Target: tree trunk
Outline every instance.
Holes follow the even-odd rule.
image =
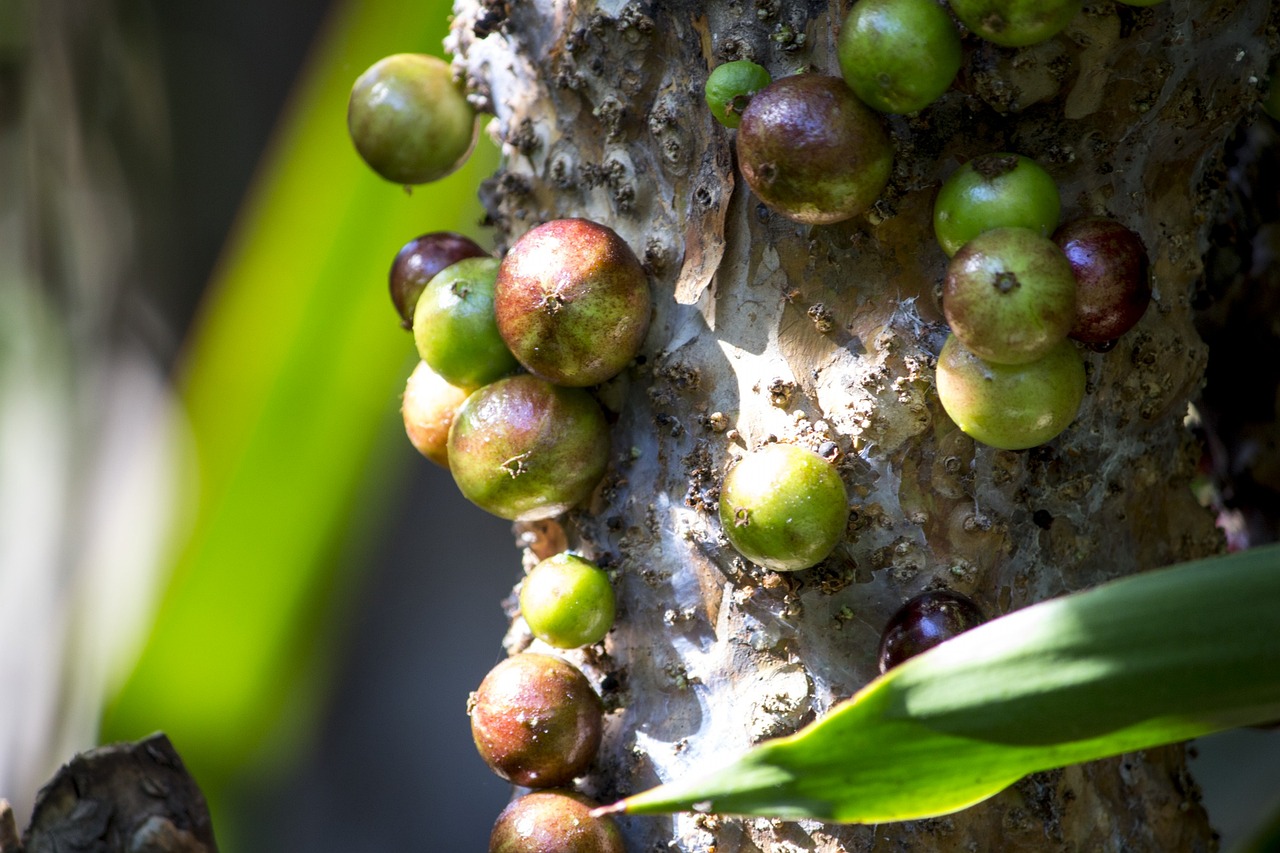
[[[995,615],[1114,577],[1215,552],[1223,539],[1188,487],[1200,452],[1183,420],[1208,354],[1194,331],[1192,307],[1227,136],[1253,108],[1266,76],[1277,14],[1268,0],[1172,0],[1148,9],[1091,1],[1063,34],[1035,47],[1005,50],[966,35],[962,75],[943,98],[916,116],[886,118],[897,152],[891,183],[871,212],[835,226],[802,226],[771,212],[737,179],[731,133],[714,122],[701,97],[708,69],[730,59],[752,58],[777,77],[807,71],[838,74],[834,43],[849,4],[768,0],[525,0],[458,0],[451,44],[476,101],[492,113],[506,162],[482,193],[503,244],[545,220],[579,215],[611,225],[632,245],[650,273],[657,306],[641,364],[599,391],[617,417],[611,471],[589,507],[564,519],[566,541],[614,570],[621,615],[603,648],[565,654],[602,684],[610,715],[603,754],[585,787],[605,802],[717,764],[764,738],[793,731],[873,679],[879,628],[906,598],[937,584],[966,592]],[[1113,216],[1141,234],[1151,254],[1154,300],[1142,322],[1107,353],[1085,353],[1089,389],[1075,424],[1046,446],[1012,453],[974,444],[942,411],[934,391],[934,364],[946,331],[936,294],[947,259],[934,241],[930,212],[939,181],[976,154],[1016,150],[1043,163],[1061,187],[1064,220],[1097,213]],[[1179,747],[1032,776],[985,804],[942,818],[873,828],[697,816],[622,819],[631,849],[701,851],[917,849],[1201,850],[1213,840]],[[825,564],[793,575],[766,572],[745,562],[726,542],[716,516],[718,481],[731,457],[774,439],[834,453],[854,501],[846,538]],[[558,526],[525,531],[533,553],[554,547]],[[512,651],[531,642],[518,618],[507,640]]]

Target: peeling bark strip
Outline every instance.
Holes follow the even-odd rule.
[[[1224,141],[1256,103],[1274,43],[1277,12],[1267,0],[1168,1],[1146,9],[1092,1],[1060,36],[1030,48],[1008,50],[965,36],[965,63],[955,87],[917,116],[886,119],[897,153],[889,187],[871,212],[832,226],[804,227],[769,212],[735,179],[731,140],[704,107],[701,88],[711,67],[730,59],[753,58],[777,77],[809,70],[836,74],[835,39],[849,4],[761,0],[534,0],[510,4],[458,0],[450,47],[505,151],[504,170],[482,190],[501,244],[548,219],[579,215],[615,228],[643,260],[654,287],[655,313],[640,364],[615,386],[612,469],[588,510],[567,517],[568,543],[616,571],[620,620],[602,647],[564,654],[597,681],[611,710],[602,755],[584,788],[603,802],[720,762],[760,739],[792,731],[874,677],[879,629],[901,602],[926,588],[943,586],[970,594],[993,616],[1101,580],[1215,552],[1222,538],[1187,486],[1199,451],[1182,425],[1188,399],[1201,382],[1207,354],[1192,327],[1190,297],[1199,276]],[[1076,423],[1047,446],[1013,453],[977,446],[942,414],[933,387],[933,367],[946,331],[935,294],[946,264],[929,222],[939,183],[964,161],[993,152],[1021,152],[1044,165],[1062,190],[1064,220],[1105,213],[1138,232],[1151,251],[1155,304],[1111,352],[1086,354],[1090,386]],[[946,818],[873,828],[696,816],[623,819],[631,849],[692,851],[949,849],[1196,850],[1210,847],[1210,833],[1179,748],[1031,776],[991,802]],[[779,575],[747,565],[726,543],[716,516],[717,484],[730,459],[771,439],[797,443],[836,458],[853,500],[847,536],[823,565]],[[507,646],[520,649],[531,640],[517,621]]]

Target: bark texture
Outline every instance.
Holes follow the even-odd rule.
[[[1208,356],[1194,329],[1192,306],[1228,135],[1255,107],[1274,45],[1276,12],[1267,0],[1170,1],[1148,9],[1091,1],[1064,33],[1041,45],[1011,51],[965,36],[965,63],[954,88],[920,115],[886,119],[897,151],[891,184],[871,212],[838,225],[803,227],[765,209],[736,176],[731,133],[714,122],[701,97],[706,74],[721,61],[750,57],[778,76],[808,71],[838,73],[834,43],[849,3],[768,1],[458,0],[450,47],[505,154],[504,168],[482,191],[502,244],[549,218],[584,216],[613,226],[642,258],[654,289],[655,313],[641,362],[598,392],[616,416],[611,470],[589,505],[557,524],[523,530],[530,558],[569,543],[614,570],[621,608],[617,627],[600,647],[565,654],[599,682],[610,713],[604,751],[585,788],[604,801],[716,765],[754,742],[797,729],[874,677],[879,629],[902,601],[929,586],[946,586],[970,594],[994,615],[1114,577],[1217,551],[1223,539],[1188,487],[1200,450],[1183,422]],[[1074,426],[1044,447],[1013,453],[975,445],[941,412],[932,373],[946,331],[936,297],[946,260],[933,238],[930,209],[940,181],[970,157],[994,151],[1021,152],[1042,162],[1060,184],[1065,218],[1109,214],[1140,233],[1151,253],[1155,299],[1145,318],[1108,353],[1086,353],[1089,391]],[[986,804],[943,818],[874,828],[698,816],[623,819],[631,849],[696,851],[1011,850],[1203,850],[1213,839],[1180,750],[1175,747],[1030,777]],[[720,476],[733,456],[771,440],[799,443],[835,457],[853,499],[846,539],[823,565],[795,574],[768,573],[746,563],[726,543],[715,514]],[[513,651],[531,642],[518,617],[506,641]]]

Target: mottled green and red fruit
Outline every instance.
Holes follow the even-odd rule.
[[[843,536],[849,515],[848,496],[839,474],[831,463],[813,451],[788,444],[767,444],[739,459],[724,477],[721,488],[719,512],[722,528],[733,547],[752,562],[776,571],[794,571],[816,565],[830,554]]]
[[[466,258],[447,267],[431,279],[420,295],[415,308],[413,328],[415,343],[420,358],[449,383],[461,387],[474,389],[515,371],[519,365],[504,343],[496,325],[494,309],[494,284],[498,269],[498,260],[488,257]]]
[[[1027,46],[1048,40],[1066,27],[1081,10],[1082,0],[951,0],[950,4],[953,12],[974,33],[987,40],[1006,47]]]
[[[562,552],[539,562],[524,579],[519,597],[520,610],[533,634],[539,639],[555,647],[564,649],[575,648],[599,642],[612,627],[615,615],[615,598],[608,574],[593,562],[575,554]]]
[[[609,452],[609,430],[598,403],[583,389],[559,387],[532,375],[522,374],[492,382],[472,394],[457,411],[448,439],[448,454],[455,483],[466,498],[492,514],[511,520],[529,521],[557,516],[587,497],[604,476]]]
[[[755,93],[771,82],[771,77],[765,68],[748,60],[737,60],[719,65],[709,74],[704,91],[705,100],[714,117],[725,127],[735,128],[739,126],[742,113]]]
[[[736,141],[739,168],[750,189],[769,207],[787,217],[804,224],[827,224],[844,220],[867,210],[882,194],[892,171],[893,150],[879,116],[861,102],[841,78],[819,74],[802,74],[779,79],[757,92],[743,114]]]
[[[424,362],[420,361],[408,379],[402,400],[402,415],[406,433],[411,443],[423,456],[443,467],[448,468],[447,439],[456,411],[469,395],[469,391],[450,384],[437,374]]]
[[[1058,225],[1060,214],[1060,196],[1053,178],[1036,162],[1022,155],[1007,153],[996,153],[975,157],[950,175],[940,189],[934,205],[934,230],[939,243],[948,256],[952,256],[967,242],[984,231],[999,227],[1017,227],[1028,228],[1047,238]]]
[[[582,672],[555,656],[523,652],[505,659],[488,673],[468,703],[473,740],[484,761],[499,775],[517,785],[540,788],[565,785],[586,772],[601,744],[603,705]]]
[[[949,590],[935,590],[925,592],[910,599],[891,617],[883,631],[878,650],[878,663],[880,672],[885,673],[891,668],[985,622],[986,616],[974,601],[961,593]]]
[[[461,88],[454,80],[449,64],[438,57],[418,54],[397,54],[382,58],[357,78],[350,95],[348,106],[348,130],[358,152],[368,165],[384,179],[400,184],[421,184],[442,178],[458,168],[470,152],[476,136],[476,117]]]
[[[396,255],[389,274],[389,287],[392,300],[405,329],[412,329],[413,315],[420,294],[433,277],[447,267],[466,258],[483,257],[487,254],[478,244],[463,235],[452,232],[432,232],[418,237],[404,245]]]
[[[952,332],[979,358],[1001,364],[1022,364],[1037,360],[1065,338],[1076,319],[1076,280],[1067,258],[1054,242],[1027,228],[996,228],[979,234],[963,246],[950,261],[943,285],[943,310]]]
[[[939,399],[948,415],[967,435],[991,447],[1008,450],[1026,449],[1046,443],[1061,433],[1074,419],[1084,395],[1086,380],[1083,362],[1071,341],[1064,339],[1039,360],[1021,365],[1001,365],[983,361],[971,352],[953,334],[948,336],[938,359],[936,382]]]
[[[498,329],[511,352],[532,373],[559,385],[580,387],[597,384],[615,376],[638,354],[649,326],[651,307],[650,289],[645,272],[629,246],[609,227],[584,219],[562,219],[541,224],[522,236],[503,258],[496,282],[495,306]]]
[[[1063,251],[1073,270],[1077,283],[1077,314],[1069,334],[1072,338],[1090,344],[1104,344],[1114,340],[1136,325],[1146,311],[1151,299],[1148,255],[1140,236],[1115,220],[1103,217],[1089,217],[1064,224],[1054,233],[1053,240]]]
[[[929,105],[950,87],[961,65],[961,44],[959,34],[950,16],[935,0],[858,0],[847,16],[841,29],[838,44],[838,58],[844,80],[863,102],[882,112],[898,114],[915,112]]]
[[[584,796],[571,791],[550,790],[531,792],[509,803],[497,820],[490,836],[489,853],[627,853],[622,836],[615,822],[608,816],[592,816],[591,812],[598,804]]]

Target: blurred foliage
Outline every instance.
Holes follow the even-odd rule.
[[[102,740],[134,739],[160,728],[168,733],[212,801],[232,777],[260,758],[270,735],[302,729],[324,664],[315,648],[338,582],[338,553],[374,515],[356,504],[371,479],[395,476],[377,463],[379,446],[397,439],[399,394],[416,358],[388,297],[386,273],[399,246],[420,232],[449,229],[475,233],[480,214],[475,188],[497,163],[494,147],[482,139],[468,164],[451,178],[409,191],[376,178],[359,160],[345,132],[346,99],[353,79],[371,63],[388,53],[412,51],[440,54],[450,6],[447,0],[351,0],[335,9],[319,40],[226,249],[187,345],[178,380],[197,456],[190,531],[175,548],[172,577],[141,660],[106,713]]]

